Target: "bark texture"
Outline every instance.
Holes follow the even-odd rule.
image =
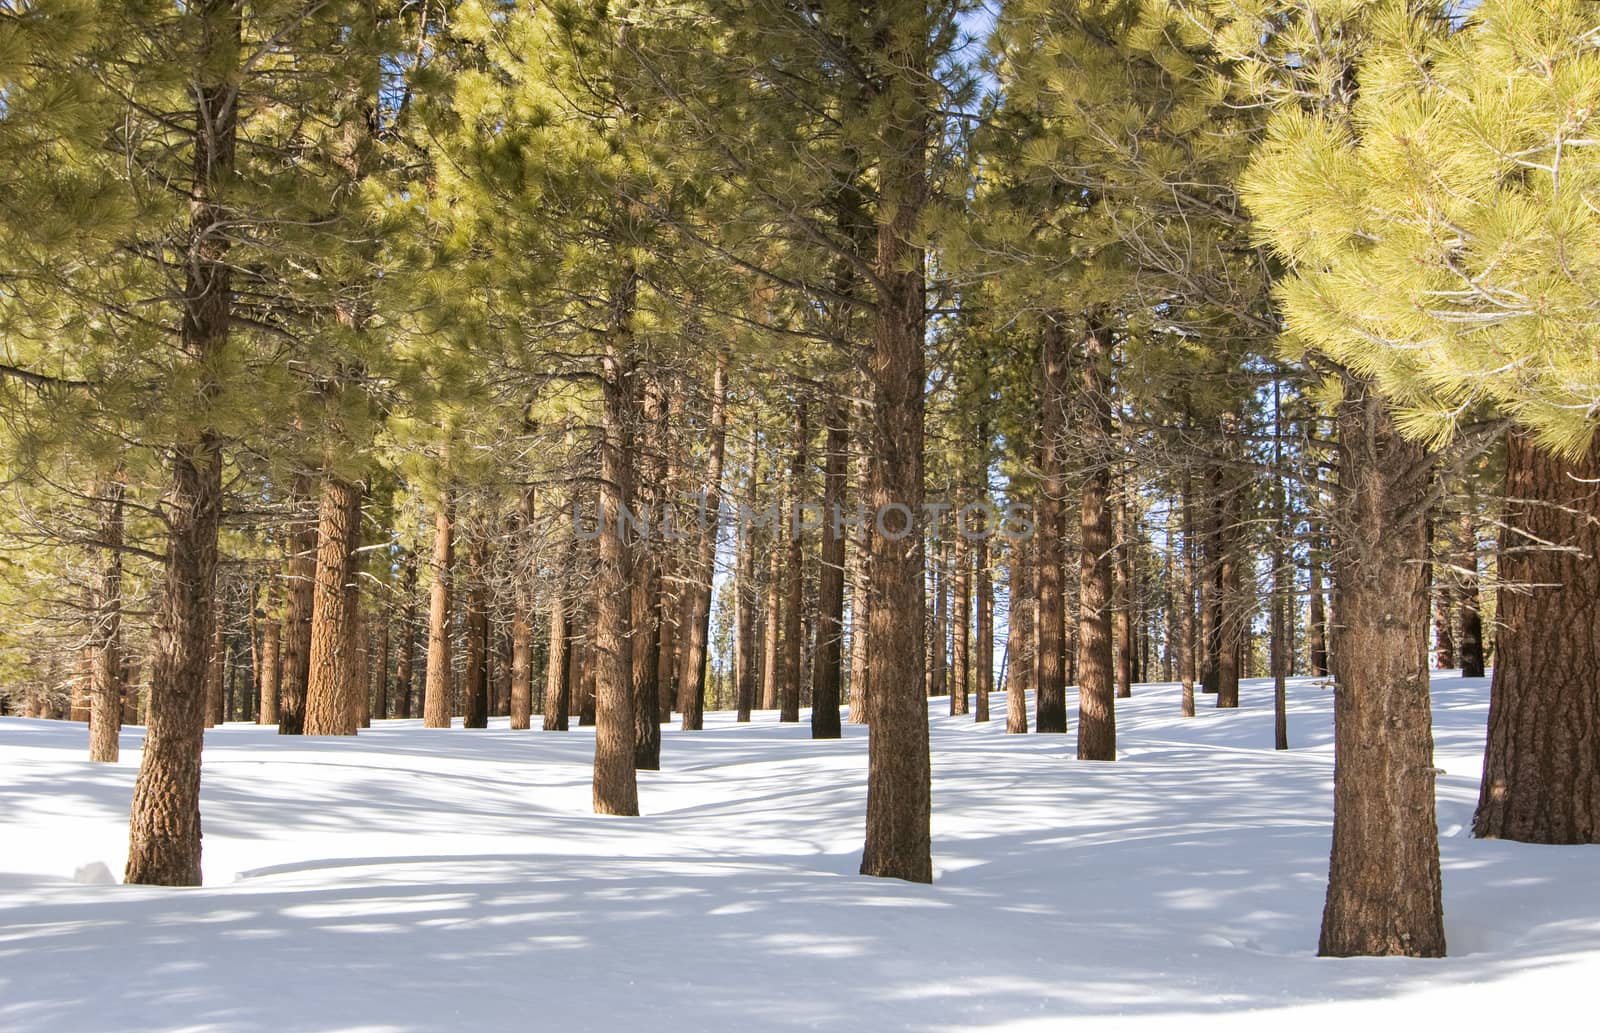
[[[91,703],[89,757],[91,762],[115,763],[119,756],[119,736],[123,712],[121,664],[122,563],[124,488],[120,481],[110,481],[101,487],[96,505],[99,511],[100,569],[93,591],[89,645],[91,672]]]
[[[435,514],[435,532],[432,561],[433,582],[430,594],[427,659],[424,689],[424,728],[449,728],[452,723],[452,675],[450,629],[452,600],[454,508],[454,497],[447,491],[438,503]]]
[[[1426,649],[1427,619],[1425,508],[1432,466],[1423,448],[1401,437],[1384,403],[1368,382],[1346,376],[1344,398],[1339,405],[1338,490],[1339,547],[1335,557],[1340,626],[1336,656],[1334,816],[1329,878],[1319,949],[1322,956],[1387,955],[1433,957],[1445,954]]]
[[[1035,709],[1035,731],[1042,733],[1063,733],[1067,732],[1066,707],[1065,605],[1063,580],[1065,519],[1062,506],[1065,493],[1064,456],[1067,398],[1067,350],[1063,315],[1048,320],[1041,337],[1041,353],[1043,386],[1040,428],[1040,460],[1041,476],[1037,506],[1037,615]]]
[[[804,556],[802,531],[795,507],[803,501],[809,437],[808,405],[803,398],[796,401],[793,430],[793,448],[788,491],[789,505],[785,507],[784,519],[787,524],[787,553],[784,582],[787,594],[784,610],[784,642],[785,656],[782,687],[780,693],[780,723],[798,722],[803,673],[802,669],[804,638],[802,623],[804,596]]]
[[[927,194],[931,70],[924,10],[909,11],[897,4],[874,12],[883,22],[883,111],[889,114],[879,132],[877,247],[874,265],[878,286],[873,345],[869,360],[874,404],[870,439],[874,455],[868,510],[884,518],[872,539],[871,573],[874,599],[868,618],[868,640],[874,668],[870,712],[866,834],[861,874],[931,883],[931,783],[927,707],[923,696],[925,556],[919,518],[924,498],[925,256],[914,242]],[[891,507],[902,507],[906,518],[897,524]]]
[[[1513,432],[1507,442],[1504,526],[1500,541],[1498,622],[1484,769],[1473,835],[1545,844],[1587,844],[1600,842],[1600,436],[1581,459],[1569,460],[1541,452],[1525,434]]]
[[[823,506],[824,512],[819,560],[818,611],[815,654],[813,661],[811,732],[814,739],[832,739],[841,737],[840,708],[844,586],[845,541],[844,527],[833,517],[842,507],[846,473],[847,432],[845,409],[835,402],[826,411],[827,436],[825,445]]]
[[[1083,434],[1090,464],[1081,487],[1080,517],[1078,677],[1080,709],[1077,759],[1110,761],[1116,759],[1115,697],[1117,692],[1112,635],[1114,541],[1111,482],[1111,402],[1109,376],[1105,367],[1109,360],[1108,331],[1092,323],[1085,338],[1080,398],[1083,412]]]
[[[167,539],[163,562],[164,582],[156,604],[154,653],[142,760],[132,799],[126,883],[197,886],[201,881],[200,774],[206,668],[211,637],[222,496],[222,438],[209,428],[174,442],[168,454],[169,481],[164,505]],[[217,199],[234,170],[238,96],[236,82],[241,24],[239,11],[229,0],[204,0],[189,12],[199,23],[200,44],[196,55],[187,261],[180,305],[179,347],[202,368],[226,351],[231,317],[231,269],[227,257],[232,217]]]
[[[564,599],[558,594],[551,601],[549,612],[549,631],[546,676],[544,694],[543,731],[569,731],[571,659],[571,637]]]
[[[635,759],[635,717],[631,667],[630,619],[631,613],[632,544],[622,521],[630,502],[632,483],[631,443],[629,429],[631,379],[630,340],[626,327],[631,324],[636,283],[631,274],[613,299],[616,313],[603,364],[602,385],[601,509],[604,526],[598,540],[599,562],[593,656],[595,745],[592,793],[595,814],[634,815],[639,814]]]
[[[361,506],[361,487],[332,474],[324,478],[321,501],[314,592],[305,735],[354,735],[359,724],[359,695],[365,693],[357,656],[357,609],[353,588]]]

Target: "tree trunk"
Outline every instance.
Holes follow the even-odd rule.
[[[357,605],[350,588],[354,585],[356,549],[359,542],[361,487],[331,473],[324,477],[320,510],[319,539],[316,564],[305,733],[311,735],[355,735],[359,721],[357,690],[360,678],[356,648]]]
[[[985,535],[973,544],[975,577],[975,648],[974,652],[975,694],[976,698],[974,716],[975,722],[986,722],[990,720],[990,695],[993,687],[994,667],[994,595],[988,539]],[[987,433],[982,433],[984,451],[987,452]],[[993,530],[985,526],[985,534]],[[983,499],[987,502],[987,490]]]
[[[122,553],[124,522],[124,487],[120,480],[111,480],[102,485],[96,505],[99,512],[99,547],[101,566],[93,593],[89,647],[91,659],[91,708],[89,744],[90,762],[116,763],[119,756],[119,738],[123,709],[121,670]]]
[[[635,760],[635,714],[632,688],[630,628],[631,611],[632,547],[623,518],[630,504],[632,481],[632,446],[628,425],[632,380],[630,332],[636,278],[630,272],[614,300],[615,318],[604,356],[602,382],[601,513],[603,524],[599,540],[598,600],[594,625],[595,745],[592,794],[595,814],[635,815],[639,813]]]
[[[1215,481],[1221,491],[1218,502],[1220,515],[1217,537],[1219,552],[1217,611],[1217,630],[1218,646],[1216,670],[1217,707],[1227,709],[1238,708],[1241,671],[1241,654],[1248,642],[1248,627],[1242,591],[1242,534],[1240,486],[1235,478],[1227,476],[1218,466]],[[1235,450],[1236,424],[1230,419],[1225,422],[1224,432],[1231,453]]]
[[[544,698],[543,731],[569,731],[569,726],[572,643],[564,598],[558,592],[551,600],[549,611],[549,634]]]
[[[1543,453],[1525,433],[1512,432],[1507,439],[1504,523],[1500,541],[1498,631],[1490,701],[1487,750],[1473,835],[1544,844],[1593,844],[1600,839],[1600,622],[1600,435],[1581,458],[1574,461]]]
[[[879,129],[875,330],[870,365],[874,401],[871,446],[874,456],[868,507],[880,522],[872,539],[871,575],[875,600],[869,612],[868,636],[874,671],[871,691],[866,832],[861,874],[931,883],[931,782],[927,708],[923,693],[925,560],[920,516],[924,490],[925,256],[914,242],[926,198],[932,70],[929,66],[927,34],[909,14],[905,24],[895,24],[894,12],[880,9],[874,15],[893,26],[883,33],[881,104],[886,117]]]
[[[354,709],[355,724],[358,729],[370,727],[373,702],[373,676],[374,658],[371,637],[371,623],[361,611],[359,583],[353,575],[346,588],[351,615],[351,648],[355,662],[347,690],[347,701]]]
[[[1114,519],[1114,576],[1112,602],[1113,633],[1115,644],[1115,694],[1117,698],[1131,698],[1131,685],[1135,682],[1136,653],[1133,618],[1134,597],[1133,574],[1134,569],[1132,540],[1136,532],[1128,499],[1124,497],[1117,503]],[[1122,485],[1118,494],[1125,494],[1127,485]]]
[[[951,584],[951,570],[950,543],[936,535],[933,544],[933,560],[930,573],[933,586],[934,612],[931,627],[931,640],[929,644],[929,667],[927,695],[932,699],[949,693],[949,676],[946,650],[949,637],[949,599]]]
[[[714,372],[708,431],[709,445],[708,465],[702,519],[696,531],[691,583],[685,593],[686,602],[679,693],[684,730],[700,730],[704,723],[706,666],[712,591],[721,502],[721,485],[726,443],[728,359],[726,353],[719,351]]]
[[[1293,589],[1293,576],[1285,550],[1291,533],[1289,508],[1285,488],[1286,473],[1283,468],[1283,411],[1279,382],[1275,379],[1273,385],[1274,438],[1273,461],[1278,473],[1274,486],[1275,525],[1271,551],[1272,577],[1270,658],[1271,674],[1274,680],[1274,722],[1275,750],[1288,749],[1287,716],[1287,692],[1288,660],[1292,650],[1287,641],[1287,629],[1293,625],[1286,612]]]
[[[1421,447],[1401,437],[1382,399],[1368,382],[1347,375],[1344,398],[1338,406],[1339,447],[1337,583],[1339,587],[1339,647],[1336,654],[1334,817],[1329,879],[1319,950],[1322,956],[1391,955],[1434,957],[1445,954],[1426,654],[1428,603],[1425,581],[1425,502],[1430,480],[1430,458]]]
[[[783,655],[781,638],[782,624],[781,606],[783,579],[782,575],[784,550],[780,547],[782,529],[788,522],[780,516],[772,531],[769,546],[769,566],[766,593],[764,641],[760,708],[764,710],[776,710],[779,706],[780,687],[783,682]]]
[[[1182,523],[1182,578],[1179,601],[1178,642],[1179,677],[1182,685],[1181,716],[1191,718],[1196,716],[1195,689],[1197,669],[1196,568],[1199,557],[1199,545],[1195,538],[1196,526],[1192,474],[1186,469],[1183,476],[1181,493]]]
[[[853,546],[851,573],[851,620],[850,699],[847,722],[854,725],[867,724],[870,718],[867,703],[870,691],[870,656],[867,636],[868,616],[872,604],[871,577],[871,554],[872,522],[870,518],[861,520]],[[854,478],[860,492],[864,497],[870,483],[872,461],[869,448],[863,448],[858,452],[854,468]]]
[[[221,437],[207,427],[177,440],[169,451],[170,477],[164,508],[167,541],[163,564],[164,582],[156,606],[154,652],[146,734],[131,809],[126,883],[197,886],[201,880],[201,838],[199,798],[205,676],[211,635],[222,496]],[[231,268],[226,255],[231,234],[222,230],[233,218],[215,199],[233,175],[238,101],[236,77],[241,26],[240,12],[229,0],[204,0],[188,13],[200,21],[202,43],[195,59],[193,157],[189,210],[190,251],[187,255],[178,344],[199,372],[227,350],[230,320]]]
[[[1431,579],[1431,589],[1433,600],[1433,617],[1435,657],[1434,666],[1442,671],[1456,667],[1456,659],[1452,615],[1452,600],[1454,593],[1454,579],[1447,567],[1439,562],[1439,558],[1448,560],[1451,549],[1448,541],[1435,549],[1436,557],[1433,567],[1437,574]]]
[[[373,701],[369,721],[362,727],[370,727],[370,718],[387,719],[389,715],[389,685],[388,668],[390,644],[390,625],[386,614],[374,614],[373,619],[377,627],[377,647],[372,656],[373,691],[372,696]]]
[[[1204,526],[1199,530],[1200,584],[1198,677],[1204,694],[1218,693],[1222,639],[1223,606],[1221,601],[1223,536],[1225,518],[1222,494],[1224,489],[1220,467],[1213,465],[1207,475],[1209,494],[1203,502]]]
[[[155,639],[142,759],[131,810],[129,854],[125,874],[126,883],[181,886],[201,883],[200,770],[206,684],[212,644],[213,604],[222,496],[220,438],[206,430],[191,444],[176,448],[172,461],[172,480],[166,500],[167,547],[164,559],[164,584],[157,603]],[[211,324],[212,347],[219,346],[226,324]],[[214,102],[221,99],[221,87],[207,90]],[[225,270],[211,274],[225,279]]]
[[[1027,695],[1033,670],[1033,590],[1028,545],[1021,540],[1010,543],[1009,570],[1008,635],[1006,651],[1007,734],[1025,734],[1028,730]]]
[[[514,610],[511,634],[511,650],[510,729],[515,730],[527,730],[531,728],[533,698],[532,681],[534,620],[533,607],[533,587],[528,576],[518,567],[514,590]],[[530,534],[534,523],[534,503],[532,490],[524,492],[520,507],[520,530]]]
[[[802,503],[808,451],[809,425],[806,399],[800,398],[795,401],[791,466],[783,518],[787,527],[787,556],[784,579],[787,597],[784,609],[783,643],[785,652],[783,678],[781,683],[779,720],[783,723],[799,722],[804,638],[802,623],[804,604],[804,558],[802,533],[796,508]]]
[[[633,642],[631,670],[635,728],[635,766],[636,770],[660,770],[662,711],[661,689],[662,629],[670,615],[662,611],[668,600],[662,576],[662,542],[659,538],[643,542],[634,560],[630,623]],[[635,497],[642,512],[665,519],[667,497],[665,444],[643,450],[638,462],[638,483]],[[668,442],[670,429],[663,391],[654,378],[645,380],[641,415],[656,443]]]
[[[1109,332],[1092,317],[1085,338],[1081,386],[1084,417],[1081,431],[1090,465],[1084,476],[1081,491],[1080,518],[1078,679],[1080,707],[1079,715],[1078,760],[1116,760],[1115,698],[1116,690],[1112,628],[1114,538],[1111,505],[1112,418],[1109,375],[1104,365],[1109,361]]]
[[[265,616],[262,629],[261,668],[259,679],[259,699],[258,722],[263,725],[274,725],[280,722],[280,684],[282,661],[282,637],[278,599],[278,588],[275,580],[269,580],[265,590]]]
[[[487,521],[468,523],[469,541],[465,571],[466,597],[464,714],[463,728],[487,729],[490,706],[491,656],[488,587],[488,566]]]
[[[403,563],[401,589],[405,601],[402,609],[399,632],[399,651],[396,668],[396,717],[403,719],[411,718],[415,676],[415,637],[418,560],[415,552],[408,550]]]
[[[445,491],[439,500],[435,515],[435,533],[432,562],[433,581],[430,596],[427,659],[424,689],[424,728],[449,728],[452,724],[452,668],[450,633],[452,598],[453,533],[455,502],[452,492]]]
[[[219,591],[213,596],[212,638],[206,678],[205,727],[209,728],[224,723],[226,719],[225,680],[226,672],[226,647],[224,630],[225,602]]]
[[[815,655],[812,667],[812,739],[841,738],[840,705],[843,620],[845,543],[844,527],[836,517],[842,507],[847,467],[847,419],[845,407],[835,399],[830,401],[825,411],[826,437],[824,467],[823,516],[819,559],[818,614]]]
[[[307,696],[317,548],[317,528],[315,520],[306,519],[303,512],[310,502],[311,479],[308,474],[298,473],[294,478],[291,494],[296,514],[289,530],[290,554],[286,567],[286,605],[280,699],[279,734],[303,734]]]
[[[1035,729],[1041,733],[1066,733],[1065,603],[1063,581],[1065,516],[1062,508],[1065,494],[1064,465],[1067,394],[1067,358],[1065,317],[1057,315],[1049,318],[1041,337],[1043,391],[1041,400],[1040,441],[1041,478],[1037,506],[1037,640],[1036,644]]]
[[[749,517],[738,521],[738,549],[735,590],[737,603],[736,650],[737,722],[749,722],[759,688],[760,672],[756,657],[758,596],[756,582],[755,543]],[[756,508],[759,471],[759,430],[752,428],[747,471],[748,478],[746,509],[752,513]]]
[[[951,593],[950,652],[951,656],[949,713],[952,717],[969,713],[969,690],[971,679],[971,566],[970,543],[958,533],[953,544],[954,561],[950,571]]]

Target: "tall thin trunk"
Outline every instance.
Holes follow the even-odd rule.
[[[1136,678],[1136,650],[1132,614],[1135,603],[1133,581],[1133,540],[1136,530],[1127,496],[1127,486],[1125,482],[1121,487],[1114,515],[1114,573],[1112,610],[1115,664],[1115,694],[1117,698],[1131,698],[1131,687]]]
[[[544,692],[543,731],[569,731],[572,642],[565,600],[559,591],[553,597],[549,606],[549,632],[545,686]]]
[[[314,594],[305,733],[311,735],[355,735],[359,722],[357,688],[356,623],[359,619],[353,589],[361,507],[361,487],[331,473],[324,477],[321,500]]]
[[[933,614],[929,652],[928,696],[932,698],[946,695],[949,691],[949,678],[947,658],[947,646],[949,634],[949,600],[951,585],[951,547],[949,541],[935,536],[933,543],[933,558],[930,572],[933,588]]]
[[[1022,734],[1028,731],[1027,695],[1033,671],[1032,644],[1034,628],[1033,611],[1034,599],[1028,543],[1015,541],[1010,544],[1008,568],[1009,585],[1007,654],[1005,687],[1007,695],[1007,734]]]
[[[105,482],[98,494],[100,571],[93,591],[89,645],[91,660],[91,703],[89,758],[92,762],[115,763],[119,755],[119,736],[123,711],[121,670],[122,552],[124,525],[124,487],[119,479]]]
[[[1041,478],[1038,491],[1036,540],[1037,618],[1035,709],[1035,729],[1041,733],[1066,733],[1065,603],[1063,582],[1065,517],[1063,504],[1066,488],[1064,474],[1067,392],[1067,357],[1065,317],[1059,314],[1049,319],[1041,334],[1042,392],[1040,430],[1040,458]]]
[[[757,661],[757,620],[758,596],[756,582],[755,543],[750,519],[738,521],[738,552],[735,577],[735,592],[737,609],[736,632],[736,662],[737,722],[749,722],[759,686],[760,670]],[[759,473],[759,430],[752,428],[747,469],[746,509],[755,512]]]
[[[263,593],[265,614],[261,633],[261,669],[259,677],[259,696],[258,723],[265,725],[276,725],[280,719],[280,685],[282,662],[282,628],[278,602],[279,592],[276,580],[269,578]]]
[[[1084,359],[1081,377],[1081,400],[1085,416],[1081,430],[1090,464],[1082,482],[1080,516],[1078,683],[1080,704],[1079,715],[1078,760],[1116,760],[1115,698],[1116,690],[1112,634],[1114,536],[1111,503],[1112,416],[1109,373],[1104,365],[1109,361],[1109,332],[1092,318],[1084,342]]]
[[[209,728],[223,723],[226,719],[225,680],[226,676],[225,601],[220,592],[213,599],[212,635],[209,662],[206,676],[205,727]]]
[[[870,444],[874,455],[868,509],[883,520],[872,538],[871,574],[875,601],[869,612],[868,637],[875,672],[871,691],[866,829],[861,874],[931,883],[931,781],[927,708],[924,697],[924,542],[920,518],[924,488],[925,338],[926,334],[925,255],[914,241],[928,193],[927,168],[933,71],[929,64],[927,31],[909,11],[904,22],[880,7],[874,17],[884,20],[881,68],[887,69],[879,98],[886,116],[878,129],[877,251],[874,270],[878,284],[873,347],[870,359],[874,406]]]
[[[598,541],[597,611],[593,627],[595,744],[592,796],[596,814],[635,815],[639,813],[635,759],[635,714],[632,688],[630,627],[633,544],[622,519],[630,504],[632,484],[632,443],[628,425],[632,404],[631,326],[637,278],[630,271],[613,299],[614,319],[603,361],[602,386],[603,437],[601,451],[600,492],[603,529]]]
[[[1433,546],[1434,561],[1431,566],[1434,576],[1429,580],[1433,602],[1434,666],[1440,670],[1455,668],[1456,656],[1453,623],[1452,603],[1455,592],[1455,579],[1448,567],[1452,544],[1449,538],[1448,522],[1443,520],[1430,520],[1430,529],[1443,528],[1445,540],[1442,544],[1435,542]]]
[[[657,648],[657,725],[668,723],[678,702],[683,628],[680,623],[685,602],[683,581],[688,574],[685,566],[688,561],[679,542],[669,542],[658,553],[657,560],[661,568],[661,589],[658,613]],[[661,444],[667,451],[666,478],[660,489],[664,500],[684,491],[686,480],[684,451],[680,436],[668,436],[667,428],[679,428],[685,425],[686,392],[680,382],[670,393],[665,422],[662,426]],[[659,726],[652,734],[659,738]]]
[[[791,463],[787,494],[788,504],[784,507],[783,518],[787,526],[787,555],[783,582],[787,596],[784,607],[783,645],[785,650],[784,669],[780,692],[780,722],[799,722],[804,637],[802,622],[804,606],[804,560],[802,532],[795,508],[803,501],[803,487],[808,459],[809,428],[807,402],[801,397],[795,401]]]
[[[780,547],[782,532],[788,521],[781,516],[773,526],[769,546],[769,566],[765,597],[765,619],[760,709],[775,710],[779,707],[780,688],[783,682],[784,655],[781,642],[782,622],[781,605],[783,581],[782,575],[784,550]]]
[[[841,738],[840,706],[843,621],[845,542],[844,528],[836,517],[842,507],[847,469],[847,416],[844,405],[831,399],[825,411],[826,437],[824,466],[823,517],[819,563],[816,653],[813,661],[811,726],[813,739]]]
[[[511,632],[511,678],[509,708],[510,714],[509,726],[513,730],[526,730],[531,728],[533,698],[532,681],[534,620],[533,607],[533,586],[527,573],[519,568],[517,572],[513,598],[514,608]],[[534,521],[534,499],[531,489],[523,493],[519,511],[520,529],[526,533],[531,531]]]
[[[385,719],[389,717],[390,696],[389,661],[391,629],[387,614],[373,614],[373,620],[377,629],[377,643],[371,657],[373,685],[372,706],[368,724],[363,727],[370,727],[370,718]]]
[[[1195,504],[1192,473],[1185,468],[1181,489],[1182,527],[1182,577],[1180,595],[1177,605],[1179,609],[1178,632],[1179,639],[1178,650],[1179,677],[1182,685],[1181,716],[1191,718],[1196,716],[1195,693],[1198,654],[1196,600],[1196,569],[1200,556],[1199,544],[1196,540]]]
[[[994,668],[994,590],[987,537],[980,537],[974,544],[975,594],[975,644],[973,664],[975,677],[975,703],[974,718],[977,723],[990,721],[990,695],[993,688]]]
[[[298,473],[294,476],[291,498],[295,514],[288,531],[290,553],[286,565],[285,593],[286,601],[283,652],[283,667],[280,683],[279,734],[303,734],[308,684],[317,546],[317,522],[304,516],[309,506],[312,481],[308,473]]]
[[[1504,525],[1500,541],[1498,623],[1484,770],[1474,828],[1475,836],[1550,844],[1600,843],[1600,642],[1600,435],[1583,456],[1573,461],[1542,452],[1526,433],[1512,432],[1507,438]]]
[[[488,589],[489,549],[487,538],[489,521],[469,521],[468,528],[469,542],[465,569],[466,593],[465,634],[464,728],[482,729],[487,727],[491,703],[491,642]]]
[[[953,716],[969,713],[969,695],[971,680],[971,572],[972,560],[969,540],[958,534],[953,544],[953,563],[950,570],[951,596],[950,651],[951,656],[949,713]]]
[[[663,709],[661,697],[662,627],[670,616],[662,611],[668,599],[662,576],[662,533],[642,543],[634,559],[630,627],[633,642],[631,670],[635,728],[635,767],[639,770],[659,770]],[[641,512],[663,520],[668,500],[666,481],[667,468],[665,447],[670,429],[663,391],[657,379],[648,378],[643,385],[640,416],[657,446],[642,450],[638,460],[635,500]]]
[[[396,667],[396,718],[407,719],[411,718],[415,676],[415,630],[417,603],[418,559],[415,552],[408,549],[402,567],[401,590],[404,599],[399,624],[399,649]]]
[[[569,707],[571,714],[577,717],[579,727],[593,727],[595,712],[594,698],[595,678],[595,617],[598,599],[591,584],[586,605],[581,596],[577,610],[568,618],[572,623],[572,662],[569,673]]]
[[[164,583],[156,605],[154,652],[146,735],[132,801],[126,883],[197,886],[201,881],[200,774],[207,651],[210,644],[222,498],[222,438],[207,426],[180,437],[169,451],[170,476],[164,509],[167,543],[163,561]],[[227,350],[231,310],[231,267],[227,259],[232,217],[216,199],[234,172],[241,15],[231,0],[203,0],[188,13],[199,21],[200,44],[195,62],[193,153],[185,285],[181,295],[180,346],[199,371]]]
[[[1199,577],[1200,581],[1198,679],[1205,694],[1218,693],[1223,613],[1221,597],[1224,514],[1222,472],[1219,466],[1213,464],[1207,474],[1208,495],[1203,501],[1203,525],[1198,530]]]
[[[872,602],[871,582],[872,522],[870,518],[861,521],[852,544],[851,577],[851,643],[848,723],[855,725],[866,724],[870,721],[867,702],[870,692],[870,652],[866,630]],[[853,478],[859,493],[864,497],[870,484],[872,460],[869,449],[864,447],[858,451],[854,465]]]
[[[1430,481],[1430,458],[1420,446],[1401,437],[1382,399],[1368,382],[1347,375],[1339,408],[1338,548],[1335,559],[1340,631],[1336,657],[1334,806],[1333,843],[1319,954],[1326,956],[1379,955],[1442,956],[1445,951],[1426,651],[1428,600],[1425,584],[1424,507]]]
[[[1286,612],[1292,592],[1293,580],[1284,548],[1290,534],[1288,503],[1284,485],[1287,473],[1283,468],[1283,413],[1279,381],[1275,377],[1273,385],[1274,441],[1273,461],[1278,473],[1274,481],[1275,524],[1271,556],[1272,572],[1270,663],[1274,686],[1274,722],[1275,750],[1288,749],[1287,712],[1287,682],[1290,647],[1287,641],[1287,628],[1291,625]]]
[[[352,653],[355,661],[346,690],[347,705],[353,707],[354,721],[357,728],[370,728],[373,702],[372,687],[374,660],[370,621],[361,613],[359,584],[353,577],[346,589],[352,618],[350,637]]]
[[[453,707],[451,641],[450,635],[454,544],[453,539],[455,503],[453,493],[444,491],[436,506],[429,615],[427,659],[424,689],[424,728],[451,728]]]
[[[1224,490],[1219,502],[1221,519],[1218,531],[1219,553],[1217,624],[1218,644],[1216,675],[1218,708],[1238,708],[1242,652],[1248,641],[1248,624],[1244,611],[1242,585],[1241,501],[1237,481],[1223,474],[1219,467],[1216,481]],[[1230,420],[1226,430],[1231,446],[1237,430]]]
[[[705,685],[712,591],[721,502],[721,484],[725,455],[727,412],[728,357],[725,351],[719,351],[714,372],[708,430],[709,440],[703,515],[696,532],[691,581],[685,592],[686,600],[679,693],[684,730],[702,729],[705,704]]]

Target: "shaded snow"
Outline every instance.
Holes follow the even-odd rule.
[[[592,732],[444,731],[388,720],[352,740],[288,739],[247,724],[208,731],[203,794],[206,887],[186,890],[75,884],[74,873],[99,861],[120,874],[141,730],[125,731],[121,764],[89,765],[83,725],[0,718],[0,1031],[281,1033],[452,1033],[469,1031],[1050,1030],[1065,1026],[1298,1031],[1284,1023],[1423,1022],[1472,1029],[1583,1010],[1600,972],[1600,850],[1475,841],[1467,835],[1481,761],[1487,683],[1436,678],[1435,708],[1449,960],[1326,960],[1313,957],[1326,873],[1331,801],[1331,693],[1311,680],[1291,683],[1291,752],[1273,752],[1269,683],[1247,682],[1243,709],[1180,720],[1173,686],[1142,686],[1117,705],[1122,758],[1114,765],[1074,761],[1075,736],[1005,736],[1002,725],[941,716],[947,701],[932,701],[936,883],[924,886],[859,878],[866,730],[847,727],[843,742],[812,743],[807,727],[709,714],[704,733],[664,732],[663,773],[641,773],[641,819],[600,818],[588,813]]]

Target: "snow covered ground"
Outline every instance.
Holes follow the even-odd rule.
[[[285,739],[255,726],[231,725],[208,733],[204,772],[205,888],[180,890],[74,883],[75,869],[98,860],[120,876],[140,729],[125,731],[120,765],[89,765],[84,726],[0,718],[0,1030],[422,1033],[482,1031],[1043,1030],[1079,1028],[1320,1030],[1364,1022],[1466,1030],[1567,1018],[1566,1028],[1592,1028],[1600,955],[1600,849],[1473,841],[1467,834],[1481,761],[1487,683],[1444,677],[1434,682],[1449,958],[1439,961],[1314,958],[1327,861],[1331,799],[1331,694],[1309,680],[1291,683],[1291,752],[1272,751],[1270,685],[1247,682],[1243,709],[1180,720],[1173,686],[1142,686],[1118,707],[1121,759],[1113,765],[1074,761],[1075,736],[1017,736],[933,709],[935,884],[921,886],[857,877],[864,802],[865,730],[822,744],[765,713],[744,727],[713,713],[703,733],[664,732],[663,772],[641,774],[641,819],[599,818],[589,813],[590,732],[426,731],[415,721],[385,721],[353,740]]]

